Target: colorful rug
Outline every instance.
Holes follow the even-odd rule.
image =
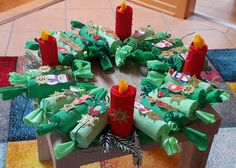
[[[30,140],[35,139],[36,139],[35,132],[35,127],[25,125],[22,120],[23,116],[33,111],[32,102],[31,98],[27,101],[23,96],[19,96],[12,100],[10,112],[9,132],[8,135],[8,141]]]
[[[229,87],[232,92],[235,97],[236,95],[236,82],[232,82],[228,83],[227,81],[227,86]]]
[[[208,58],[214,66],[224,80],[225,81],[232,82],[236,81],[236,49],[218,49],[214,50],[209,50],[207,56]]]
[[[51,161],[47,161],[42,163],[40,163],[38,159],[37,148],[37,143],[34,139],[33,141],[9,142],[8,144],[7,151],[6,164],[6,168],[53,168],[52,163]],[[161,149],[155,149],[155,150],[144,152],[144,159],[142,167],[145,168],[175,168],[178,163],[179,157],[179,155],[171,156],[173,157],[168,157],[165,152]],[[127,156],[120,157],[105,161],[104,161],[100,163],[98,162],[87,165],[81,166],[81,168],[102,168],[100,167],[107,168],[134,168],[131,156],[127,154]]]
[[[10,86],[10,83],[8,82],[9,76],[9,72],[11,72],[16,71],[17,59],[17,57],[0,57],[0,66],[1,64],[0,69],[0,87],[9,86]]]

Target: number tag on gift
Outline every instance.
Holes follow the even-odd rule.
[[[160,42],[155,44],[153,42],[152,45],[158,48],[167,48],[165,47],[169,48],[173,46],[174,45],[166,40],[161,40]]]
[[[171,71],[169,72],[171,76],[175,79],[176,79],[182,83],[188,83],[190,76],[191,75],[187,75],[180,72],[175,71]]]
[[[56,75],[52,74],[54,75],[50,74],[52,75],[48,75],[47,74],[48,80],[47,84],[50,85],[55,85],[59,83],[65,83],[69,82],[69,79],[67,75],[65,74],[60,74]]]

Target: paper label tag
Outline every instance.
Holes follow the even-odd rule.
[[[144,107],[141,103],[137,102],[135,102],[134,105],[135,107],[140,113],[145,114],[146,114],[152,111],[150,108]]]
[[[158,48],[164,48],[168,47],[169,48],[173,46],[174,45],[166,40],[161,40],[160,42],[155,44],[153,42],[152,45]]]
[[[189,75],[184,74],[180,72],[174,71],[169,73],[171,74],[170,75],[174,78],[181,82],[182,83],[188,83],[189,79],[191,76]]]
[[[57,74],[59,75],[49,74],[51,75],[47,75],[48,80],[47,83],[49,85],[55,85],[59,83],[65,83],[69,82],[69,79],[67,75],[65,74]]]
[[[138,37],[143,37],[144,36],[146,32],[142,30],[138,29],[140,30],[135,30],[135,33],[131,36],[135,37],[140,38]]]
[[[58,51],[62,53],[63,54],[69,53],[68,52],[65,48],[61,47],[58,47]]]

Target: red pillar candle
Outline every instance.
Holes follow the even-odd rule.
[[[120,81],[120,82],[119,86],[116,85],[111,88],[110,93],[110,124],[112,132],[116,135],[121,137],[125,137],[130,135],[132,131],[133,125],[133,120],[134,104],[136,93],[136,88],[130,85],[127,85],[125,81]],[[122,92],[122,85],[123,83],[123,88],[126,87]]]
[[[200,75],[204,67],[205,62],[205,58],[208,50],[208,46],[206,45],[204,40],[202,39],[200,35],[196,35],[193,42],[191,43],[188,54],[185,61],[184,67],[182,72],[186,74],[194,75],[198,78],[200,78]]]
[[[41,34],[41,38],[39,38],[38,42],[40,47],[40,51],[42,59],[42,65],[45,66],[45,65],[54,66],[58,65],[58,58],[57,43],[56,39],[47,32],[43,31]]]
[[[133,10],[130,6],[126,6],[126,4],[124,0],[121,5],[116,8],[116,17],[115,32],[117,35],[122,41],[129,37],[131,37],[130,36],[132,32],[132,18]]]

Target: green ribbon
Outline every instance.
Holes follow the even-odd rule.
[[[150,60],[152,61],[147,61],[147,67],[152,70],[158,71],[164,73],[162,72],[166,72],[170,69],[170,65],[168,63],[162,62],[158,60]]]
[[[186,138],[192,142],[192,143],[196,145],[197,148],[201,151],[206,151],[208,146],[208,138],[206,134],[200,132],[189,127],[185,127],[187,128],[182,129],[182,132]]]
[[[115,62],[118,67],[120,67],[125,64],[126,59],[130,54],[133,48],[132,47],[128,45],[124,45],[124,46],[117,48],[115,55]]]
[[[27,92],[27,87],[25,86],[16,86],[14,87],[4,87],[0,88],[0,94],[2,95],[1,99],[2,97],[2,100],[7,100],[12,99],[20,95],[25,92]]]
[[[75,71],[74,69],[73,74],[75,77],[82,78],[93,78],[94,75],[93,74],[91,71],[91,66],[90,62],[81,60],[74,60],[73,62],[75,69],[74,67]]]
[[[175,137],[171,137],[167,136],[166,137],[162,137],[162,138],[161,142],[162,146],[168,155],[169,156],[173,155],[180,152],[181,150],[180,146],[178,145],[178,141]]]
[[[216,116],[210,113],[205,112],[198,110],[195,112],[195,116],[200,119],[200,120],[206,124],[212,123],[211,124],[216,122],[215,117]]]
[[[76,143],[74,141],[70,141],[65,143],[59,144],[57,144],[54,148],[54,153],[55,157],[57,160],[62,158],[66,156],[71,153],[75,148],[76,150]]]
[[[222,102],[221,94],[225,91],[222,90],[214,90],[208,93],[206,98],[207,102],[212,103],[218,102]]]
[[[34,50],[39,50],[39,44],[37,42],[33,41],[27,41],[25,45],[26,50],[27,49]]]

